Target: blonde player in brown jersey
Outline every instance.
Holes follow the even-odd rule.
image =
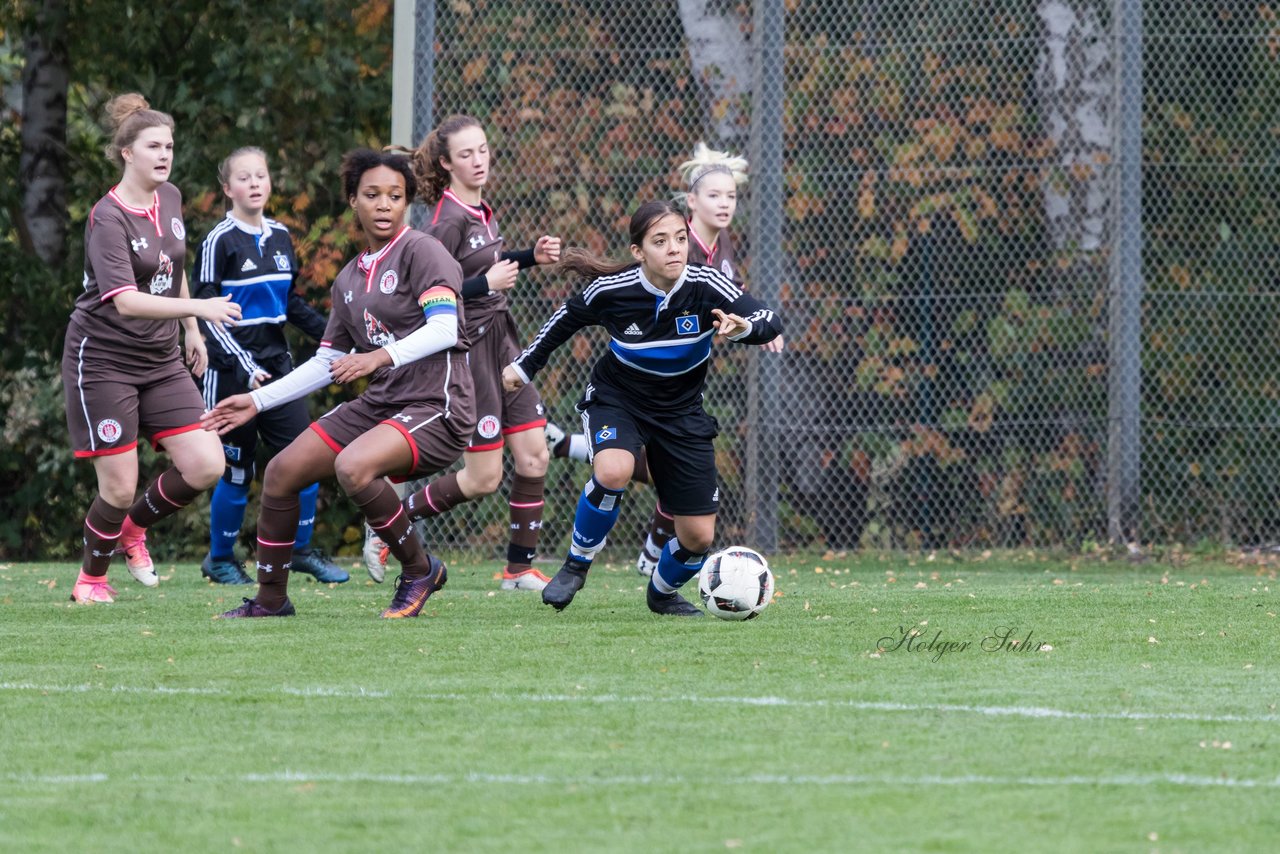
[[[145,544],[145,529],[191,502],[200,492],[215,485],[225,466],[218,437],[200,427],[204,404],[192,376],[204,373],[208,356],[195,319],[230,325],[240,317],[240,307],[229,299],[191,300],[184,271],[185,235],[180,191],[169,181],[174,159],[173,119],[151,108],[140,94],[126,94],[113,99],[106,108],[113,135],[107,156],[124,170],[120,182],[93,206],[86,224],[84,282],[66,333],[62,369],[68,423],[76,457],[93,460],[99,490],[85,518],[83,564],[70,596],[78,603],[111,603],[116,592],[107,581],[108,564],[118,545],[134,578],[150,588],[159,582]],[[173,462],[135,501],[138,476],[138,440],[141,435],[168,453]]]
[[[748,180],[746,159],[725,151],[712,150],[701,141],[694,145],[692,157],[680,165],[678,170],[685,190],[675,198],[688,210],[688,263],[714,267],[741,289],[743,283],[729,229],[737,209],[738,191]],[[674,517],[656,502],[648,533],[638,556],[636,567],[640,574],[650,576],[656,567],[664,548],[674,533]],[[583,434],[567,435],[558,425],[550,424],[546,431],[553,456],[588,461],[588,439]],[[647,460],[642,456],[637,462],[633,479],[640,482],[649,482]],[[784,342],[783,335],[778,336],[760,347],[767,352],[781,352]]]
[[[435,474],[458,460],[475,426],[473,387],[465,356],[468,345],[461,302],[462,268],[436,239],[403,224],[417,185],[406,156],[360,148],[345,155],[342,168],[343,187],[367,241],[367,250],[345,266],[333,283],[331,316],[315,357],[269,385],[224,399],[206,415],[204,424],[224,434],[262,412],[334,383],[344,384],[368,376],[367,389],[357,398],[332,409],[272,459],[265,471],[257,536],[258,596],[221,615],[225,618],[292,616],[296,611],[286,594],[300,508],[299,493],[318,479],[334,476],[403,566],[391,603],[383,618],[416,617],[429,597],[447,581],[446,565],[426,551],[386,476],[421,477]]]
[[[550,579],[533,567],[544,504],[544,485],[549,456],[545,438],[546,415],[537,391],[529,384],[514,392],[503,391],[500,373],[522,350],[506,294],[516,283],[519,270],[560,260],[561,238],[548,235],[539,237],[532,248],[518,251],[507,250],[492,208],[481,197],[490,175],[491,153],[484,130],[476,118],[452,115],[430,133],[412,156],[421,198],[429,207],[424,231],[437,237],[462,266],[467,336],[472,344],[468,357],[476,389],[477,426],[466,450],[464,468],[441,477],[408,496],[404,503],[411,518],[423,518],[447,512],[457,505],[495,493],[503,481],[503,447],[511,450],[514,468],[509,497],[510,536],[501,584],[502,589],[541,591]]]

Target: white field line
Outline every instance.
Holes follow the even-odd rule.
[[[662,703],[712,704],[792,708],[824,708],[882,712],[970,714],[993,717],[1015,717],[1095,721],[1108,720],[1141,721],[1182,721],[1212,723],[1280,723],[1280,714],[1202,714],[1185,712],[1144,712],[1140,711],[1086,712],[1034,706],[988,706],[949,704],[926,704],[828,699],[809,700],[767,696],[752,697],[685,695],[666,696],[563,694],[469,694],[402,691],[335,686],[277,687],[250,687],[234,690],[219,688],[182,688],[94,684],[46,685],[31,683],[0,682],[0,691],[43,693],[83,693],[94,692],[163,695],[239,696],[267,693],[306,697],[358,698],[382,699],[395,697],[431,702],[475,702],[619,704],[634,705]]]
[[[236,775],[200,776],[161,776],[139,775],[112,777],[106,774],[64,775],[34,775],[10,774],[0,777],[0,784],[57,786],[111,783],[179,784],[183,782],[248,784],[303,783],[413,785],[526,785],[591,788],[605,786],[694,786],[759,785],[832,787],[876,786],[929,787],[969,786],[1028,787],[1152,787],[1280,789],[1280,778],[1257,779],[1178,774],[1148,774],[1052,777],[1048,776],[934,775],[905,776],[895,775],[786,775],[762,774],[695,777],[668,775],[569,776],[538,774],[405,774],[282,771]]]

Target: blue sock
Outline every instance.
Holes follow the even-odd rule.
[[[318,490],[318,483],[314,483],[299,493],[300,513],[294,547],[295,552],[309,550],[314,528]]]
[[[683,547],[676,538],[672,538],[663,550],[657,567],[651,579],[651,583],[658,592],[667,595],[671,594],[699,573],[707,557],[707,552],[695,553]]]
[[[211,498],[210,525],[210,553],[213,558],[230,559],[234,557],[234,546],[238,538],[243,521],[249,493],[249,483],[233,484],[221,478],[216,485]]]
[[[620,511],[621,497],[625,490],[614,490],[603,487],[594,477],[584,488],[576,508],[570,555],[582,561],[590,562],[603,547],[608,534],[616,522]]]

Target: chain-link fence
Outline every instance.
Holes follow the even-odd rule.
[[[419,138],[435,117],[465,111],[484,121],[497,158],[489,194],[510,245],[523,246],[547,231],[601,252],[624,252],[627,219],[639,202],[677,191],[676,168],[698,140],[750,156],[753,180],[732,229],[749,289],[778,308],[788,329],[783,354],[726,346],[717,355],[706,405],[721,420],[722,538],[779,547],[1071,545],[1114,538],[1243,542],[1276,540],[1278,469],[1276,285],[1280,283],[1280,22],[1268,4],[1233,0],[1056,0],[953,3],[924,0],[659,0],[644,4],[589,0],[532,3],[504,0],[418,1],[416,17],[418,79],[415,125]],[[567,427],[601,340],[589,338],[560,352],[538,383],[553,419]],[[433,541],[495,549],[505,541],[506,505],[497,496],[432,522]],[[545,551],[563,545],[586,466],[555,460],[549,473]],[[526,339],[576,283],[535,270],[518,288],[513,310]],[[614,542],[639,532],[653,499],[646,488],[634,488]]]

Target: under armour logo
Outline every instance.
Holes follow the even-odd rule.
[[[344,303],[351,303],[353,298],[353,291],[345,291],[344,294]]]
[[[148,248],[148,240],[144,237],[131,240],[131,245],[134,251],[139,253],[143,250]]]
[[[275,567],[271,564],[258,563],[257,566],[259,570],[267,573],[271,573]]]
[[[469,243],[472,249],[475,249],[487,243],[484,237],[480,235],[472,235],[469,239]]]

